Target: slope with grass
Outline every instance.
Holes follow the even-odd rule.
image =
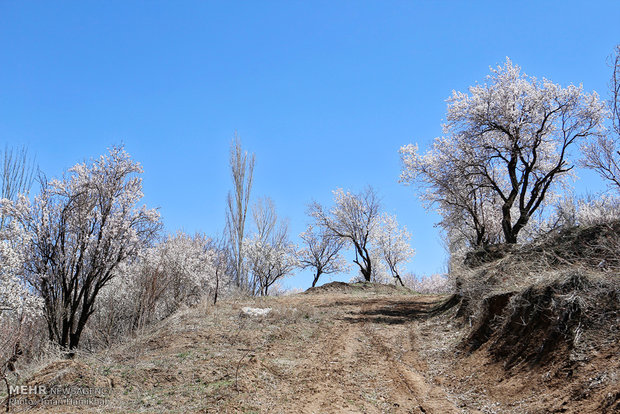
[[[87,387],[106,390],[98,401],[86,401],[79,407],[50,405],[57,396],[43,395],[36,398],[32,412],[203,413],[535,413],[611,413],[620,411],[620,291],[617,261],[619,251],[617,228],[604,226],[554,235],[555,239],[513,249],[458,272],[459,294],[450,296],[419,295],[404,288],[384,285],[332,283],[292,296],[229,300],[214,307],[206,304],[177,313],[128,342],[104,352],[53,361],[21,378],[20,384]],[[241,309],[245,307],[272,308],[265,316],[247,316]],[[11,408],[14,412],[27,411],[23,405]]]

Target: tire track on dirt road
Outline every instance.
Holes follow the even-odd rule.
[[[406,398],[415,402],[415,406],[402,406],[403,410],[397,410],[393,412],[417,412],[433,414],[457,414],[462,412],[456,406],[449,401],[448,396],[440,387],[428,382],[422,374],[415,367],[421,367],[425,365],[423,361],[416,361],[417,354],[413,348],[410,338],[411,330],[407,325],[416,321],[396,324],[374,323],[365,318],[361,322],[364,334],[368,337],[376,354],[382,356],[386,365],[384,374],[391,377],[398,386],[393,389],[393,396],[395,400],[402,400]],[[363,305],[360,310],[360,315],[376,314],[377,306],[386,307],[386,303],[371,303]],[[402,360],[406,357],[407,361]]]
[[[306,349],[304,363],[299,365],[293,375],[294,387],[300,390],[295,402],[296,411],[303,413],[423,413],[449,414],[462,412],[449,401],[445,392],[439,387],[430,383],[414,367],[424,366],[423,362],[412,361],[416,357],[409,339],[410,330],[406,324],[391,324],[371,322],[366,316],[379,308],[389,307],[391,303],[387,300],[360,301],[352,298],[337,302],[338,311],[333,320],[324,320]],[[405,352],[408,361],[401,360]]]

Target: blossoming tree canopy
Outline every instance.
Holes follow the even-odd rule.
[[[371,239],[380,211],[380,203],[376,193],[371,186],[358,194],[354,194],[341,188],[334,191],[334,206],[328,211],[322,206],[315,202],[310,205],[309,214],[315,220],[316,224],[347,244],[353,247],[355,255],[354,263],[358,265],[365,281],[371,281],[373,261],[371,255]]]
[[[344,241],[332,235],[323,227],[316,228],[310,224],[305,231],[299,236],[305,245],[298,252],[301,269],[312,268],[314,272],[312,287],[315,287],[319,279],[322,274],[331,274],[341,272],[348,270],[347,261],[341,256],[340,252],[344,246]]]
[[[415,253],[414,249],[410,245],[411,237],[405,226],[400,226],[395,216],[383,212],[379,218],[373,232],[373,240],[380,256],[385,262],[392,276],[404,287],[400,274],[400,265],[407,262],[412,259]]]
[[[564,87],[545,79],[539,80],[521,72],[521,68],[507,59],[504,65],[491,70],[485,83],[470,87],[468,93],[454,91],[448,100],[447,121],[444,127],[445,136],[436,139],[431,149],[425,154],[420,154],[416,145],[406,145],[400,149],[403,165],[401,181],[407,183],[418,183],[427,189],[426,200],[437,204],[444,219],[443,227],[460,226],[455,220],[459,217],[468,217],[467,222],[479,236],[479,243],[484,243],[488,229],[498,224],[490,222],[499,219],[503,238],[506,243],[516,243],[518,234],[527,224],[533,213],[543,205],[553,186],[567,177],[574,164],[570,161],[572,145],[600,132],[600,127],[605,111],[596,93],[586,93],[581,85]]]
[[[27,279],[44,300],[46,317],[50,339],[65,347],[72,349],[76,347],[88,319],[94,310],[95,300],[100,291],[114,275],[115,268],[126,259],[134,255],[146,243],[153,239],[160,227],[158,211],[136,206],[142,197],[141,166],[130,158],[122,147],[114,147],[105,155],[90,163],[77,164],[60,180],[42,181],[40,193],[31,201],[22,196],[17,202],[7,202],[8,214],[32,237],[27,246]]]

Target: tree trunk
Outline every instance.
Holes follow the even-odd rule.
[[[365,282],[370,282],[371,280],[371,271],[370,266],[366,268],[362,267],[360,267],[361,272],[365,280]]]
[[[511,231],[508,232],[504,232],[507,245],[508,244],[516,244],[517,242],[517,236]]]
[[[216,283],[214,295],[213,305],[216,305],[218,297],[219,283],[219,275],[217,271],[216,272]]]
[[[317,271],[315,275],[313,280],[312,287],[315,287],[317,283],[322,272],[318,271]]]
[[[503,208],[502,228],[504,235],[506,244],[513,244],[517,243],[517,235],[514,231],[514,229],[511,223],[511,217],[509,209]]]

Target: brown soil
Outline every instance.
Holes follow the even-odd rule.
[[[182,311],[132,341],[109,352],[81,358],[74,362],[56,362],[25,382],[29,384],[70,383],[93,387],[109,384],[110,393],[104,406],[34,408],[37,412],[194,413],[545,413],[551,412],[586,413],[613,412],[620,397],[618,343],[590,354],[586,362],[569,366],[539,365],[508,369],[491,354],[485,341],[478,340],[476,351],[463,350],[462,344],[471,332],[456,316],[456,307],[438,313],[449,297],[416,295],[399,291],[387,294],[381,289],[358,289],[332,286],[313,294],[230,302]],[[272,307],[271,313],[263,317],[243,317],[240,310],[243,306]],[[478,334],[486,339],[492,332],[483,330]]]

